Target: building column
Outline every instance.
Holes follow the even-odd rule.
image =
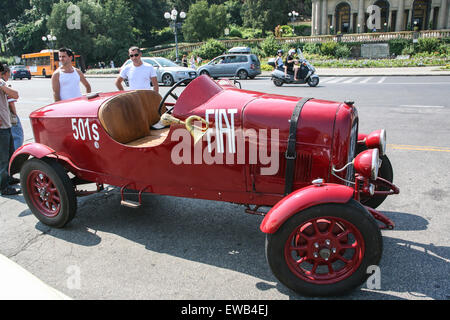
[[[392,31],[391,28],[392,18],[392,14],[391,5],[389,8],[388,20],[387,23],[387,27],[388,31]]]
[[[395,31],[403,31],[404,13],[405,8],[404,5],[404,0],[399,0],[398,8],[397,13],[396,22]]]
[[[428,25],[426,27],[427,30],[431,30],[433,29],[431,24],[431,28],[430,26],[430,22],[434,23],[433,19],[434,17],[434,8],[431,2],[431,8],[429,18],[427,22],[428,22]]]
[[[406,25],[407,27],[409,23],[410,25],[410,27],[413,31],[414,29],[414,25],[412,23],[412,18],[413,8],[413,4],[411,4],[411,7],[408,13],[408,19]]]
[[[357,29],[356,32],[362,33],[364,30],[365,21],[364,23],[365,17],[364,0],[359,0],[358,5],[358,11],[357,22],[357,26],[359,23],[360,27],[358,31]],[[357,28],[358,30],[358,27]]]
[[[358,30],[353,30],[353,13],[350,7],[350,13],[349,28],[348,27],[349,33],[351,30],[351,33],[354,33]]]
[[[322,0],[322,4],[321,23],[321,32],[324,36],[325,35],[329,34],[329,31],[327,27],[328,21],[327,13],[327,9],[328,1],[326,0]]]
[[[321,33],[321,0],[317,0],[316,3],[316,8],[315,12],[316,20],[316,25],[315,27],[316,31],[316,35],[320,35]]]
[[[312,7],[311,24],[311,35],[315,35],[315,27],[314,29],[316,21],[315,16],[315,2],[318,0],[312,0]]]
[[[439,10],[439,15],[438,20],[437,29],[446,29],[447,25],[446,26],[446,21],[448,13],[448,7],[447,0],[441,0],[441,4]]]

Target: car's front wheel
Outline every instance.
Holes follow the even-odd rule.
[[[162,81],[165,86],[172,86],[174,83],[174,79],[172,75],[167,73],[162,76]]]
[[[300,294],[310,296],[330,296],[343,294],[360,285],[368,278],[368,267],[379,263],[382,252],[382,237],[378,226],[374,218],[358,203],[354,199],[345,204],[330,203],[318,205],[297,213],[289,219],[273,234],[268,234],[266,238],[266,254],[269,265],[273,273],[281,282],[294,291]]]
[[[25,162],[21,169],[20,176],[24,197],[32,213],[43,223],[50,226],[60,228],[64,226],[74,218],[77,208],[77,202],[74,187],[65,170],[59,163],[52,159],[40,159],[34,158]]]
[[[202,70],[200,73],[200,75],[205,75],[210,76],[209,72],[205,70]]]

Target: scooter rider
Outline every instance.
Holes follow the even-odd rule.
[[[283,54],[283,49],[282,51],[281,49],[277,51],[277,57],[275,59],[275,68],[278,69],[284,69],[284,65],[282,56]]]
[[[294,71],[294,81],[298,81],[297,76],[298,71],[299,69],[298,60],[296,60],[294,56],[295,52],[295,49],[290,49],[288,52],[288,57],[287,55],[284,68],[285,70],[285,77],[288,77],[287,73],[289,72],[287,71]]]

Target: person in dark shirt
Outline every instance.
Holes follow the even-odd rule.
[[[286,57],[285,64],[285,77],[288,77],[287,72],[290,71],[294,71],[294,80],[298,82],[297,75],[299,69],[298,60],[296,60],[294,56],[295,52],[295,50],[294,49],[290,49],[288,52],[288,56]]]

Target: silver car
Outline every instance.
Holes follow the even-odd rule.
[[[157,73],[157,79],[159,83],[162,83],[167,86],[172,86],[174,83],[187,78],[193,79],[197,77],[197,73],[195,69],[183,67],[176,64],[170,60],[162,57],[142,57],[142,61],[151,65],[154,67]],[[121,70],[127,65],[131,63],[130,58],[122,65]],[[125,79],[126,84],[128,85],[127,79]]]
[[[241,79],[245,79],[249,78],[252,79],[261,73],[260,64],[258,57],[254,54],[225,54],[215,58],[207,64],[197,69],[198,74],[201,75],[205,74],[210,76],[214,78],[223,77],[231,77],[236,76]]]

